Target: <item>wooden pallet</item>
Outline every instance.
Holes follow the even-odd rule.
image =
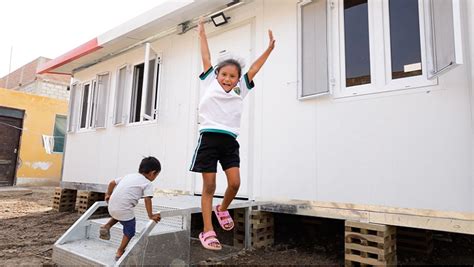
[[[416,229],[400,227],[397,230],[397,251],[410,252],[420,254],[427,256],[431,255],[433,248],[433,235],[432,231],[421,229]]]
[[[257,248],[273,245],[274,241],[274,223],[273,214],[268,212],[256,211],[252,211],[250,217],[250,221],[251,246]],[[235,225],[234,230],[234,246],[239,247],[244,247],[245,237],[245,209],[238,209],[234,211],[234,221]]]
[[[379,266],[396,265],[397,263],[396,248],[396,227],[376,224],[365,223],[346,221],[345,226],[345,266],[364,265],[375,265]]]
[[[96,201],[100,201],[104,200],[105,194],[103,193],[88,191],[79,191],[77,198],[78,198],[76,202],[76,210],[80,213],[85,213],[89,207],[90,208]]]
[[[75,190],[59,188],[60,187],[56,188],[53,194],[52,207],[55,210],[59,212],[73,211],[74,209],[77,191]]]

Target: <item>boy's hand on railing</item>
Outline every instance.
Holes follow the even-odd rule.
[[[153,214],[153,215],[149,217],[149,219],[155,221],[155,222],[159,222],[161,220],[161,216],[158,212],[157,214]]]
[[[104,200],[108,203],[110,198],[110,195],[109,194],[105,194],[105,196]]]

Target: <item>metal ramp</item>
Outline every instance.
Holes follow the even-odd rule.
[[[153,202],[161,205],[153,205],[154,214],[159,211],[162,219],[158,224],[148,219],[148,217],[142,200],[135,209],[135,214],[137,222],[136,234],[131,240],[124,254],[119,260],[115,262],[115,253],[121,241],[123,233],[121,224],[117,223],[110,231],[111,240],[103,240],[99,238],[99,227],[107,222],[109,218],[103,218],[95,219],[90,217],[100,208],[108,206],[105,201],[97,202],[82,215],[56,242],[53,247],[53,261],[58,265],[119,266],[133,265],[137,266],[152,265],[190,265],[191,214],[200,212],[200,197],[180,195],[181,196],[169,196],[155,197]],[[234,200],[230,208],[248,208],[257,204],[251,201]]]

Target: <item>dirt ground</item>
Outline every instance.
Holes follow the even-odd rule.
[[[253,250],[242,250],[232,247],[233,236],[229,233],[217,232],[223,243],[227,245],[222,252],[208,251],[202,248],[195,237],[191,242],[191,264],[196,265],[299,265],[344,265],[344,249],[343,222],[335,220],[313,220],[308,217],[275,215],[275,245],[271,247]],[[9,194],[0,192],[0,266],[53,265],[52,259],[52,244],[81,216],[77,213],[65,212],[61,213],[51,210],[51,201],[54,188],[50,187],[33,187],[30,192]],[[435,232],[434,250],[430,257],[414,254],[399,254],[399,264],[406,265],[474,265],[474,236],[463,235]],[[194,225],[192,236],[196,235],[200,225]],[[193,221],[200,222],[199,216],[194,216]]]
[[[38,188],[32,188],[32,193],[28,194],[19,193],[9,194],[4,194],[0,193],[0,266],[39,265],[51,265],[52,247],[54,243],[80,216],[76,213],[59,213],[51,210],[51,203],[53,187],[40,187]]]

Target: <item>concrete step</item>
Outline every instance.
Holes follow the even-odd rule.
[[[77,266],[112,266],[116,263],[115,256],[117,246],[101,240],[93,239],[82,239],[54,246],[53,257],[56,264],[60,265]]]
[[[98,266],[129,265],[142,265],[160,261],[165,265],[174,260],[188,257],[180,252],[173,252],[174,248],[182,246],[180,250],[189,251],[189,229],[186,228],[186,216],[165,217],[150,231],[151,228],[145,232],[146,228],[151,222],[148,217],[144,203],[140,202],[134,210],[136,221],[136,234],[132,239],[127,247],[128,255],[122,261],[116,262],[115,257],[116,250],[120,245],[123,235],[123,227],[120,223],[116,223],[110,230],[111,240],[103,240],[99,238],[100,234],[100,227],[108,222],[110,218],[88,219],[93,213],[93,207],[89,210],[59,239],[53,247],[53,261],[59,265],[87,265]],[[161,206],[153,206],[153,212],[170,211],[177,211],[177,209]],[[143,262],[146,253],[148,261]],[[149,242],[156,244],[153,246],[148,246]],[[160,247],[162,251],[155,251]],[[157,258],[153,255],[160,256]]]

